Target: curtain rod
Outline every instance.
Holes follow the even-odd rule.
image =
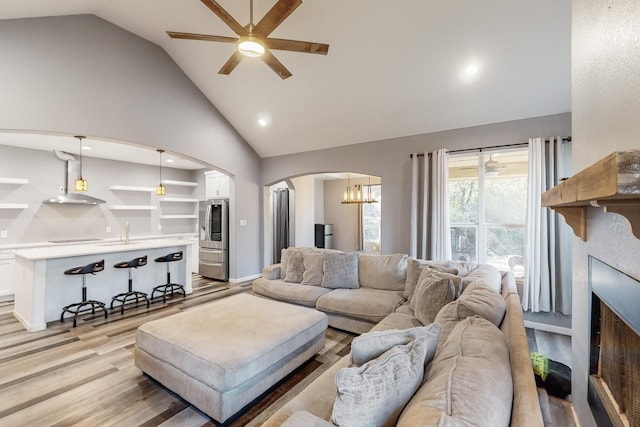
[[[477,151],[481,152],[484,151],[498,148],[521,147],[526,147],[529,143],[516,143],[512,144],[508,144],[492,146],[477,148],[464,149],[454,150],[448,150],[448,153],[456,153]],[[567,136],[562,138],[562,142],[571,142],[571,136]],[[417,156],[419,157],[423,157],[425,153],[418,153]],[[551,140],[547,137],[544,142],[548,142]],[[410,154],[410,158],[413,158],[413,154],[414,153]],[[431,155],[431,153],[428,154]]]

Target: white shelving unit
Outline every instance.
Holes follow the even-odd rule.
[[[196,215],[190,215],[184,214],[186,215],[160,215],[159,218],[162,219],[196,219],[199,217]]]
[[[108,188],[113,191],[123,191],[144,192],[155,192],[155,188],[153,187],[140,187],[136,186],[118,185],[112,185]]]
[[[195,182],[186,181],[170,180],[163,180],[162,183],[166,185],[184,186],[193,187],[197,187],[199,183]]]
[[[162,197],[158,199],[161,202],[166,202],[187,203],[197,203],[198,199],[193,198],[189,198],[169,197]]]
[[[0,177],[0,184],[12,184],[21,185],[28,184],[28,179],[24,178],[14,178]]]
[[[26,178],[18,178],[4,177],[0,177],[0,184],[15,185],[21,185],[28,184],[29,180]],[[24,209],[28,208],[28,204],[24,203],[0,203],[0,209]]]
[[[156,206],[150,205],[113,205],[108,207],[112,210],[156,210],[157,208]]]

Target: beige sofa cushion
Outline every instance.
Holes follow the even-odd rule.
[[[336,375],[337,394],[332,413],[332,423],[342,427],[361,427],[394,426],[399,414],[420,385],[422,381],[424,369],[424,362],[427,350],[427,338],[418,338],[405,345],[394,346],[377,358],[370,361],[359,367],[342,368]]]
[[[499,271],[494,266],[487,264],[481,264],[475,269],[469,273],[466,277],[469,281],[474,281],[478,282],[478,284],[486,286],[496,291],[497,292],[501,292],[502,284],[502,277]]]
[[[320,286],[322,281],[323,271],[324,256],[320,253],[303,253],[303,260],[304,270],[301,283],[305,285]]]
[[[415,315],[422,324],[426,325],[433,322],[440,309],[455,299],[457,294],[456,286],[454,283],[454,277],[459,282],[462,278],[448,274],[439,272],[426,267],[422,271],[420,278],[410,302],[410,309],[414,310]]]
[[[351,346],[351,354],[354,365],[359,366],[371,360],[376,358],[396,345],[404,345],[418,338],[427,338],[427,352],[425,358],[425,364],[431,361],[435,353],[441,326],[438,324],[429,324],[431,325],[417,327],[406,329],[392,329],[381,331],[376,331],[365,333],[353,339]]]
[[[359,287],[358,276],[358,257],[357,253],[324,253],[323,274],[321,286],[325,288],[338,289],[354,289]]]
[[[490,322],[479,317],[470,317],[458,323],[441,349],[439,349],[425,376],[426,380],[422,387],[417,391],[402,413],[397,425],[403,427],[428,426],[470,425],[500,427],[509,425],[513,392],[509,358],[509,352],[505,338],[501,331]]]
[[[468,286],[458,299],[448,304],[440,310],[434,320],[435,323],[439,323],[442,327],[440,338],[440,343],[444,342],[459,321],[471,316],[477,315],[489,321],[499,327],[506,312],[506,305],[502,295],[496,292],[492,289],[474,282]]]
[[[284,280],[287,282],[299,283],[302,281],[304,270],[305,270],[303,260],[303,252],[296,250],[287,250],[288,253],[286,267]]]
[[[297,411],[287,418],[285,422],[280,425],[280,427],[335,427],[334,424],[321,418],[306,411]]]
[[[408,256],[404,254],[378,255],[359,254],[358,265],[359,283],[361,287],[400,291],[404,291],[405,287],[407,267],[407,260]]]
[[[280,280],[269,280],[262,278],[258,278],[253,282],[252,289],[255,294],[278,300],[311,307],[315,307],[318,298],[327,293],[331,292],[331,289],[323,288],[316,286],[311,286],[295,283],[291,283]]]
[[[386,316],[394,311],[403,299],[401,291],[391,291],[368,288],[359,288],[357,289],[336,289],[319,297],[316,304],[317,309],[324,312],[349,316],[358,319],[366,320],[372,322],[378,322]]]

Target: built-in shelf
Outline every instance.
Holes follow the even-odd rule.
[[[145,192],[155,192],[155,188],[153,187],[142,187],[136,186],[116,185],[113,185],[109,186],[109,190],[124,191]]]
[[[156,210],[158,206],[148,205],[113,205],[108,207],[112,210]]]
[[[167,197],[162,197],[158,199],[161,202],[166,202],[187,203],[197,203],[199,199],[191,198],[187,198]]]
[[[29,183],[28,179],[24,178],[14,178],[0,177],[0,184],[16,184],[21,185]]]
[[[560,183],[542,195],[542,205],[550,207],[562,215],[578,237],[585,241],[587,240],[587,207],[602,207],[605,212],[612,212],[622,215],[629,221],[632,233],[640,240],[640,149],[612,153],[601,160]]]
[[[162,183],[166,185],[185,186],[193,187],[197,187],[198,186],[197,182],[184,181],[170,180],[163,180]]]
[[[0,209],[24,209],[28,208],[28,204],[24,203],[0,203]]]
[[[160,215],[159,218],[162,219],[196,219],[199,217],[196,215]]]

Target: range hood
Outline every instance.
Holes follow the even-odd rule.
[[[63,151],[54,151],[55,157],[66,162],[65,171],[65,176],[64,187],[61,187],[61,193],[43,201],[46,204],[74,204],[93,205],[105,203],[105,201],[88,195],[84,193],[73,192],[69,192],[70,188],[74,188],[74,183],[75,179],[80,177],[80,163],[73,155]]]

